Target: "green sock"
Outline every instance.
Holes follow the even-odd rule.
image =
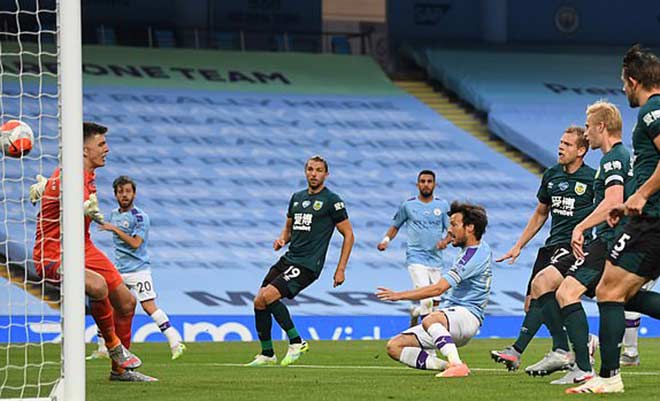
[[[555,350],[560,349],[565,351],[569,351],[568,339],[562,323],[560,308],[555,296],[555,292],[553,291],[542,295],[538,299],[543,311],[544,322],[548,328],[552,337],[553,341],[552,349]]]
[[[657,319],[660,319],[660,293],[650,291],[640,290],[637,294],[630,299],[625,305],[625,310],[629,311],[638,312]]]
[[[534,337],[543,323],[542,311],[540,307],[537,299],[532,299],[528,311],[525,315],[518,337],[512,347],[518,352],[522,354],[530,342]]]
[[[561,309],[561,313],[567,333],[572,345],[575,356],[575,361],[578,367],[583,371],[588,372],[592,370],[589,354],[588,346],[589,336],[589,328],[586,314],[581,303],[579,302],[569,305]]]
[[[599,332],[601,361],[600,376],[606,378],[614,376],[619,373],[619,366],[620,349],[625,330],[625,323],[624,304],[619,302],[598,302],[600,317]]]
[[[255,317],[255,325],[257,333],[261,343],[262,351],[262,355],[272,357],[274,354],[271,338],[272,318],[271,313],[268,309],[264,310],[254,309]]]
[[[268,308],[281,328],[286,331],[289,338],[289,342],[292,344],[297,343],[301,343],[302,340],[297,331],[292,320],[288,309],[285,304],[278,300],[268,306]]]

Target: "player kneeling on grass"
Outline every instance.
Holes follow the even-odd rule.
[[[179,333],[171,325],[167,314],[155,304],[156,295],[150,268],[151,264],[147,248],[150,225],[150,220],[148,215],[134,204],[136,193],[136,184],[130,177],[121,176],[113,181],[114,194],[118,203],[118,208],[113,210],[110,217],[110,223],[106,222],[101,225],[101,229],[113,233],[115,264],[121,275],[124,282],[129,289],[134,291],[143,309],[152,319],[167,339],[172,355],[172,360],[180,357],[186,348]],[[98,350],[93,352],[87,359],[95,359],[108,353],[102,336],[98,337],[99,346]]]
[[[485,308],[489,299],[492,276],[490,265],[492,257],[490,246],[481,239],[487,225],[487,216],[484,207],[453,202],[448,213],[451,217],[448,232],[452,246],[463,248],[452,267],[434,284],[407,291],[396,292],[380,287],[376,295],[382,300],[398,301],[403,300],[417,300],[444,295],[439,311],[433,312],[423,319],[421,324],[408,329],[390,340],[387,344],[387,350],[390,357],[411,367],[419,369],[444,370],[435,377],[463,377],[469,375],[470,371],[465,363],[461,361],[457,348],[466,344],[478,331],[483,321]],[[437,348],[448,359],[448,363],[434,355]],[[447,293],[450,288],[454,289]]]

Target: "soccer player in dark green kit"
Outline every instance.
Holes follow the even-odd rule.
[[[320,275],[323,268],[329,243],[335,228],[344,236],[340,256],[334,276],[334,287],[341,285],[345,279],[345,271],[354,241],[354,236],[344,203],[338,195],[325,187],[324,182],[328,174],[328,163],[319,155],[309,158],[305,164],[305,173],[308,185],[306,189],[293,194],[289,203],[285,227],[279,237],[274,241],[273,249],[277,251],[289,243],[289,249],[285,254],[268,272],[254,301],[255,320],[256,328],[261,343],[262,351],[247,366],[260,366],[273,365],[277,363],[271,340],[272,316],[289,337],[289,349],[280,365],[286,366],[294,362],[309,349],[308,344],[302,340],[294,325],[287,307],[279,300],[284,297],[292,299],[301,291],[313,283]]]
[[[600,318],[599,334],[601,350],[601,366],[599,374],[580,386],[568,389],[566,393],[619,393],[625,391],[619,370],[620,349],[625,329],[624,309],[660,318],[660,293],[640,290],[644,284],[660,275],[660,156],[660,58],[635,44],[624,56],[621,75],[624,91],[632,108],[640,107],[637,120],[633,130],[633,143],[634,153],[633,174],[637,190],[624,203],[612,209],[607,221],[612,225],[619,222],[621,215],[631,216],[610,250],[603,275],[596,289]]]
[[[558,153],[558,164],[546,170],[537,194],[538,204],[516,244],[504,255],[496,261],[501,262],[510,258],[510,263],[514,263],[524,246],[535,236],[550,215],[552,216],[550,234],[543,247],[539,249],[527,289],[526,313],[519,335],[514,344],[501,350],[491,350],[491,358],[497,362],[505,364],[509,370],[515,370],[519,367],[522,354],[544,322],[547,326],[553,338],[552,356],[563,359],[567,362],[568,340],[559,315],[550,321],[544,321],[542,308],[545,304],[556,303],[554,293],[542,297],[534,291],[531,283],[539,274],[543,274],[545,268],[571,253],[570,240],[574,226],[591,213],[593,209],[593,182],[596,171],[582,162],[589,147],[582,127],[569,127],[561,137]]]
[[[606,221],[611,208],[624,202],[634,191],[634,182],[632,174],[630,153],[622,143],[622,119],[618,107],[602,100],[588,106],[586,113],[586,136],[592,149],[601,149],[602,155],[594,181],[595,209],[573,229],[571,242],[573,254],[562,258],[544,271],[534,279],[533,286],[542,297],[549,293],[556,297],[557,303],[548,303],[543,307],[544,319],[551,320],[558,314],[572,344],[575,357],[575,363],[564,377],[551,382],[551,384],[573,384],[587,381],[595,375],[593,371],[590,359],[591,350],[595,350],[595,346],[590,347],[590,343],[597,343],[596,336],[590,336],[587,318],[580,299],[585,294],[590,297],[595,296],[595,289],[603,273],[607,256],[616,236],[615,230],[608,225]],[[563,368],[566,362],[557,358],[547,358],[541,363],[526,369],[531,375],[546,375]],[[596,239],[585,245],[584,231],[589,232],[594,226],[596,230]]]

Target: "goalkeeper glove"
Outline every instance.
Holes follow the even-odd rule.
[[[34,205],[41,199],[45,190],[48,179],[40,174],[36,176],[36,183],[30,186],[29,194],[31,203]]]
[[[90,194],[89,198],[84,203],[84,210],[85,216],[89,217],[97,223],[100,224],[104,224],[104,218],[103,214],[99,210],[98,200],[95,194]]]

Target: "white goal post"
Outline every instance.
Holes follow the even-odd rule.
[[[60,112],[60,130],[62,141],[61,163],[62,169],[62,264],[66,269],[62,285],[62,304],[63,337],[62,358],[63,362],[62,375],[62,400],[73,401],[85,401],[85,341],[84,337],[85,325],[84,244],[83,183],[83,145],[82,124],[83,120],[82,97],[82,49],[81,26],[81,0],[58,0],[58,77],[60,92],[59,104]]]

